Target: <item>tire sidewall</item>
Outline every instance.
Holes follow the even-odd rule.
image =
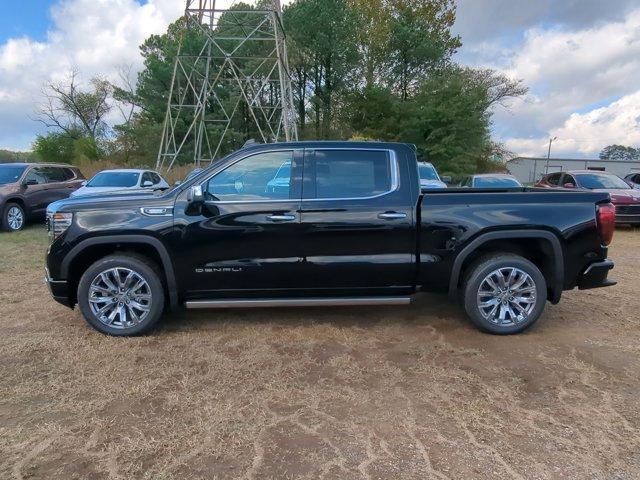
[[[11,232],[16,232],[20,231],[24,228],[26,221],[26,216],[24,208],[20,205],[16,203],[7,203],[2,210],[2,226],[4,231]],[[19,229],[14,229],[10,227],[8,219],[9,210],[13,208],[17,208],[21,211],[23,220],[21,225]]]
[[[140,259],[132,256],[117,255],[104,258],[96,262],[87,269],[82,276],[78,285],[77,296],[78,304],[85,320],[95,329],[103,333],[113,336],[133,336],[141,334],[152,328],[162,315],[164,308],[164,289],[158,273],[153,267]],[[88,301],[88,294],[91,283],[98,274],[112,268],[127,268],[141,275],[147,282],[151,290],[153,300],[149,314],[143,322],[129,329],[117,329],[104,324],[93,314]]]
[[[522,332],[530,327],[538,320],[545,308],[547,297],[547,289],[545,277],[534,264],[525,258],[515,255],[504,255],[486,259],[478,264],[472,271],[464,288],[464,306],[467,313],[476,326],[482,330],[491,333],[508,335]],[[477,305],[477,293],[481,283],[488,274],[495,270],[514,267],[522,270],[531,276],[536,286],[536,304],[527,321],[520,324],[506,327],[493,324],[483,317]]]

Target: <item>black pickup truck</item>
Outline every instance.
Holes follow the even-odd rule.
[[[414,147],[406,144],[338,142],[301,142],[250,146],[227,156],[184,183],[160,195],[115,195],[62,200],[49,206],[47,214],[51,241],[46,260],[46,278],[55,300],[71,308],[78,304],[87,323],[104,333],[121,336],[138,334],[154,326],[166,308],[210,308],[294,306],[408,305],[414,293],[425,291],[442,292],[461,300],[470,319],[483,330],[498,334],[519,333],[539,319],[547,300],[557,304],[564,290],[614,285],[607,277],[613,263],[607,259],[607,247],[613,236],[615,213],[608,194],[516,188],[499,190],[433,189],[421,193]]]

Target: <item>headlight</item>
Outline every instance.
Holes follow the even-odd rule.
[[[49,214],[47,219],[49,235],[52,242],[54,240],[64,233],[70,226],[72,222],[73,218],[73,213],[52,213],[54,214]]]

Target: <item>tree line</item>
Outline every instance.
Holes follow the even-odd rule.
[[[505,154],[505,149],[491,139],[492,113],[497,105],[507,105],[510,99],[524,95],[528,89],[521,82],[491,70],[465,67],[455,62],[455,54],[462,46],[461,38],[452,32],[456,12],[454,0],[297,0],[283,9],[283,22],[287,36],[290,68],[300,139],[363,139],[408,142],[416,145],[419,157],[432,162],[444,173],[457,175],[496,168],[494,156]],[[38,113],[38,119],[52,130],[36,138],[33,149],[39,157],[50,161],[79,162],[105,158],[122,164],[153,165],[157,155],[173,68],[180,40],[183,52],[198,52],[202,43],[202,32],[186,30],[184,23],[178,19],[164,34],[151,36],[139,47],[145,66],[134,81],[126,70],[121,73],[119,83],[95,77],[88,86],[80,87],[77,72],[72,72],[66,82],[45,85],[43,103]],[[253,134],[246,113],[241,111],[231,127],[222,154],[240,147]],[[254,6],[236,4],[235,9],[263,8],[266,0]]]

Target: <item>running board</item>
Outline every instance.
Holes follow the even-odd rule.
[[[275,299],[239,299],[207,300],[189,301],[185,302],[186,308],[191,309],[241,308],[295,307],[347,306],[393,305],[407,305],[411,303],[411,297],[334,297],[330,298],[297,298]]]

